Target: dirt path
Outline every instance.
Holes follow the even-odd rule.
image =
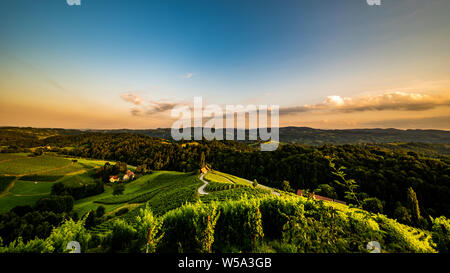
[[[8,186],[4,191],[0,193],[0,198],[1,198],[7,195],[11,189],[15,186],[15,184],[19,177],[16,177]]]
[[[204,191],[204,190],[208,183],[205,179],[204,181],[204,176],[206,173],[204,173],[200,176],[200,180],[203,182],[205,183],[204,184],[198,188],[198,193],[202,195],[204,195],[208,194],[208,193]]]
[[[8,162],[13,161],[19,160],[23,158],[12,158],[14,159],[10,159],[0,160],[0,163]]]

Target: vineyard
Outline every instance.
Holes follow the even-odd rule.
[[[368,241],[378,241],[382,247],[382,252],[390,253],[405,252],[435,252],[448,242],[448,220],[440,218],[432,232],[402,224],[381,214],[372,213],[341,204],[310,199],[278,190],[276,195],[272,189],[229,174],[213,170],[203,176],[208,182],[205,190],[209,194],[199,195],[197,190],[203,184],[197,172],[155,171],[122,184],[125,189],[119,195],[114,192],[115,183],[105,184],[102,193],[75,200],[73,210],[87,226],[80,228],[78,236],[87,236],[91,241],[84,251],[91,252],[138,252],[143,250],[141,228],[144,215],[153,221],[145,225],[155,225],[157,239],[152,245],[153,252],[281,252],[336,253],[367,252],[366,245]],[[75,162],[66,158],[53,158],[46,156],[38,162],[47,162],[47,167],[33,166],[27,174],[5,174],[0,177],[0,185],[3,190],[10,187],[9,191],[0,201],[22,205],[34,204],[43,196],[48,196],[54,184],[60,182],[69,187],[86,186],[96,182],[95,171],[104,162],[81,159]],[[36,239],[26,243],[17,241],[0,248],[0,252],[13,252],[19,249],[42,252],[48,250],[34,248],[47,245]],[[39,161],[21,155],[11,155],[2,165],[12,173],[15,168],[4,165],[18,160],[22,166]],[[69,224],[80,226],[74,221]]]

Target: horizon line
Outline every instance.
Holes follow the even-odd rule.
[[[146,129],[128,128],[106,128],[102,129],[96,128],[73,128],[51,127],[44,127],[22,126],[13,126],[10,125],[6,126],[0,126],[0,129],[9,128],[20,128],[43,129],[64,130],[87,131],[116,131],[123,130],[136,131],[155,130],[159,130],[172,129],[169,127],[145,128]],[[393,130],[406,131],[410,130],[425,131],[439,131],[450,132],[450,129],[435,129],[431,128],[427,129],[411,128],[402,128],[388,127],[384,128],[380,127],[366,127],[341,129],[333,128],[334,129],[317,128],[305,126],[281,126],[277,129],[288,128],[304,128],[316,130],[333,131],[358,130]],[[269,127],[259,127],[250,129],[246,128],[231,128],[237,130],[254,130],[265,129]],[[187,127],[186,129],[200,128],[198,127]],[[202,128],[206,128],[215,129],[215,127],[199,127]],[[219,128],[220,129],[227,130],[227,127]],[[180,130],[184,128],[179,128]]]

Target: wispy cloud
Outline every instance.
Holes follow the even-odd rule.
[[[383,111],[387,110],[404,111],[421,111],[433,109],[439,106],[450,106],[450,98],[441,96],[416,93],[396,92],[378,95],[359,97],[355,98],[343,97],[337,95],[329,96],[322,103],[311,105],[306,105],[280,108],[280,115],[294,114],[298,113],[319,111],[326,112],[337,112],[348,113],[368,111]]]
[[[167,111],[171,110],[175,107],[180,104],[179,102],[165,101],[150,101],[148,106],[145,111],[146,116],[147,115],[150,115],[158,113],[163,113]]]
[[[193,73],[189,72],[185,74],[181,77],[183,78],[186,79],[190,79],[195,75]]]
[[[142,105],[144,101],[144,100],[137,95],[133,93],[124,93],[126,94],[122,94],[121,97],[124,101],[131,103],[135,105]]]
[[[156,114],[164,113],[172,109],[182,103],[168,100],[150,100],[147,102],[135,94],[131,93],[126,93],[121,95],[122,99],[127,102],[133,104],[134,107],[130,108],[130,113],[134,116],[148,116]]]

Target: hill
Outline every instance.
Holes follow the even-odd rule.
[[[349,144],[370,143],[415,142],[433,144],[450,144],[450,131],[438,130],[426,130],[412,129],[404,130],[389,128],[391,129],[345,129],[341,130],[329,129],[315,129],[307,127],[279,127],[280,141],[286,143],[295,143],[312,145],[333,144]],[[80,135],[91,132],[123,134],[123,133],[140,134],[157,138],[171,140],[171,128],[145,129],[139,130],[127,129],[105,130],[85,130],[63,129],[41,128],[0,127],[0,146],[4,145],[19,144],[24,142],[32,145],[39,146],[39,140],[54,136]],[[244,130],[245,135],[248,136],[249,130]],[[233,135],[237,136],[237,129]],[[226,135],[224,131],[224,139]]]
[[[330,144],[346,144],[369,143],[413,142],[441,144],[450,144],[450,131],[436,130],[421,130],[413,129],[404,130],[389,128],[391,129],[345,129],[341,130],[325,129],[315,129],[307,127],[279,127],[280,141],[286,143],[295,143],[315,145]],[[117,133],[136,133],[143,134],[148,136],[167,139],[171,139],[170,128],[160,128],[158,129],[134,130],[121,129],[123,130],[92,130],[96,132]],[[245,129],[245,135],[248,136],[249,131]],[[237,136],[237,130],[235,130],[234,136]]]
[[[94,179],[92,176],[92,170],[103,165],[107,161],[83,159],[76,159],[48,154],[41,156],[30,156],[30,154],[21,153],[19,154],[0,154],[0,212],[6,212],[17,206],[33,205],[42,197],[50,194],[53,185],[59,182],[76,187],[81,187],[94,184]]]
[[[90,238],[83,249],[89,252],[139,252],[146,244],[141,242],[143,219],[147,219],[150,226],[155,225],[155,232],[162,238],[155,244],[154,251],[163,252],[313,252],[366,252],[367,242],[376,240],[382,245],[382,252],[436,252],[430,232],[404,225],[381,214],[376,214],[337,203],[320,201],[269,188],[223,172],[212,170],[203,175],[193,172],[155,171],[123,184],[125,188],[122,194],[114,195],[114,185],[106,184],[104,192],[75,200],[73,211],[80,215],[90,215],[77,222],[66,222],[54,228],[52,234],[56,234],[70,225],[74,232],[61,236],[69,241],[76,237]],[[31,158],[23,154],[10,154],[1,158],[0,167],[3,177],[16,176],[12,187],[7,187],[7,194],[0,197],[1,207],[17,205],[33,205],[36,200],[19,198],[30,195],[48,196],[50,185],[59,182],[75,185],[94,178],[92,169],[100,167],[104,161],[96,161],[78,158],[76,162],[71,159],[49,154]],[[43,252],[50,251],[47,247],[56,243],[51,235],[23,243],[19,241],[0,247],[0,252]],[[204,183],[208,184],[203,195],[198,190]],[[0,221],[6,221],[4,216],[13,217],[0,214]],[[26,213],[22,219],[29,217]],[[0,234],[5,231],[0,228]]]

